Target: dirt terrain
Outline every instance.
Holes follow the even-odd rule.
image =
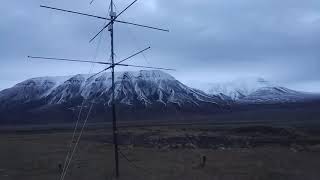
[[[320,133],[315,130],[311,131],[304,129],[261,126],[254,126],[219,128],[207,125],[187,126],[173,126],[121,128],[119,138],[120,144],[120,179],[151,179],[158,180],[162,179],[237,180],[318,180],[320,176]],[[68,149],[68,145],[73,132],[69,130],[56,130],[54,131],[32,131],[4,132],[0,134],[0,180],[58,180],[60,171],[59,164],[63,164]],[[113,150],[110,128],[85,131],[65,179],[73,180],[104,179],[113,179]]]

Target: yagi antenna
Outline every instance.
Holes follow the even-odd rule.
[[[40,5],[40,7],[49,9],[59,11],[75,14],[84,16],[91,17],[99,19],[108,20],[112,20],[109,18],[103,17],[101,16],[93,15],[85,13],[69,10],[58,8],[48,6]],[[134,23],[120,20],[115,20],[113,21],[119,23],[123,24],[127,24],[142,27],[157,30],[166,32],[170,32],[169,31],[168,29],[164,29],[156,27]]]
[[[89,14],[70,10],[63,9],[42,5],[40,7],[58,11],[79,15],[100,19],[107,20],[109,21],[97,34],[90,39],[90,43],[106,29],[110,32],[110,39],[111,49],[110,47],[111,55],[111,62],[94,61],[74,59],[60,58],[47,57],[33,56],[28,56],[28,58],[33,59],[38,59],[60,61],[64,61],[84,63],[93,63],[105,65],[109,65],[107,67],[88,78],[87,80],[111,68],[112,80],[112,123],[113,141],[114,147],[115,169],[115,176],[119,178],[119,158],[118,139],[117,118],[116,113],[115,90],[115,74],[114,74],[116,66],[123,66],[139,68],[157,69],[164,70],[174,70],[174,69],[146,66],[123,64],[123,62],[128,60],[137,55],[142,53],[151,48],[149,47],[144,49],[118,62],[115,62],[114,45],[114,23],[126,24],[146,28],[166,32],[170,30],[161,28],[129,22],[121,20],[118,20],[118,17],[128,10],[132,5],[139,0],[135,0],[131,3],[118,14],[114,10],[114,5],[113,0],[110,0],[110,7],[109,18]],[[65,176],[66,172],[61,175],[62,180]],[[68,167],[67,165],[63,171],[66,171]],[[90,3],[91,5],[95,0],[91,0]]]
[[[112,63],[105,62],[99,61],[82,60],[76,59],[57,58],[51,57],[32,56],[31,56],[28,56],[29,59],[47,60],[58,61],[78,62],[83,63],[90,63],[106,65],[112,65]],[[151,48],[149,47],[148,47],[118,62],[113,65],[117,66],[116,65],[120,66],[133,67],[151,69],[166,70],[171,71],[175,71],[175,69],[159,67],[146,66],[138,65],[125,64],[121,63],[132,58],[140,54],[149,49]]]
[[[110,31],[113,27],[109,26],[111,23],[112,25],[113,26],[114,21],[129,8],[136,2],[138,1],[136,0],[134,1],[130,4],[117,15],[115,14],[117,13],[113,12],[113,3],[111,3],[111,9],[112,11],[110,13],[111,20],[92,38],[89,42],[91,42],[102,32],[108,27],[111,28],[109,29]]]
[[[100,61],[81,60],[77,59],[57,58],[51,57],[50,57],[32,56],[28,56],[29,59],[47,60],[58,61],[78,62],[83,63],[90,63],[106,65],[112,65],[112,63]],[[113,65],[117,66],[116,65],[120,66],[133,67],[144,68],[151,69],[166,70],[171,71],[175,71],[175,69],[159,67],[155,67],[138,65],[123,64],[122,62],[123,62],[132,58],[140,54],[149,49],[151,48],[149,47],[148,47],[118,62]]]
[[[103,64],[108,65],[113,63],[109,63],[100,61],[92,61],[86,60],[72,59],[60,58],[46,57],[28,56],[28,58],[35,59],[53,60],[58,61],[62,61],[79,62],[90,63]],[[124,59],[126,60],[131,58],[135,56],[144,52],[145,51],[150,49],[152,47],[148,47],[144,49]]]

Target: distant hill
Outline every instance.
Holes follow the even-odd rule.
[[[25,118],[31,119],[30,122],[39,121],[41,117],[46,119],[55,117],[59,119],[66,119],[70,118],[71,111],[82,105],[82,100],[86,99],[85,104],[87,107],[90,103],[94,103],[94,111],[96,115],[103,116],[103,112],[110,110],[112,93],[111,88],[111,74],[107,72],[90,79],[91,74],[80,74],[69,77],[42,77],[29,79],[18,84],[13,87],[0,92],[0,113],[5,115],[4,121],[9,121],[12,117],[18,122]],[[228,102],[224,100],[219,96],[209,95],[201,91],[188,87],[180,82],[170,75],[161,71],[142,71],[133,72],[122,72],[116,73],[115,82],[115,97],[120,115],[129,117],[132,119],[151,118],[155,119],[166,116],[170,116],[178,114],[207,113],[223,111],[224,108],[228,106]],[[47,122],[50,120],[43,120],[42,121]]]
[[[205,88],[200,88],[205,92],[211,95],[222,95],[231,98],[234,102],[244,104],[275,104],[290,103],[311,101],[315,100],[320,99],[320,94],[313,93],[301,92],[289,89],[270,82],[262,78],[248,78],[246,79],[238,79],[230,82],[220,83],[210,83],[205,86]]]
[[[271,109],[279,111],[285,106],[287,113],[299,107],[308,109],[310,102],[313,109],[318,107],[320,96],[315,94],[300,92],[288,89],[284,87],[274,85],[261,78],[222,84],[214,84],[208,89],[199,90],[194,88],[189,87],[180,82],[170,75],[161,71],[150,71],[143,70],[132,72],[122,72],[116,73],[115,82],[115,95],[118,115],[120,120],[175,120],[194,119],[220,115],[227,116],[237,111],[253,111]],[[99,122],[111,120],[111,74],[106,72],[92,78],[90,74],[80,74],[73,76],[51,77],[41,77],[29,79],[18,84],[10,88],[0,91],[0,123],[5,124],[32,124],[63,123],[70,122],[75,120],[82,104],[84,102],[83,111],[87,111],[93,102],[92,119],[93,122]]]

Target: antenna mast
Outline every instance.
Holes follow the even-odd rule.
[[[117,136],[118,136],[116,113],[115,100],[115,92],[114,73],[114,66],[115,68],[114,59],[114,33],[113,29],[114,19],[116,17],[116,13],[113,10],[113,0],[111,0],[111,2],[110,7],[111,5],[110,11],[110,15],[111,23],[108,28],[109,28],[111,40],[111,56],[112,70],[111,68],[112,74],[112,114],[113,122],[112,120],[113,132],[113,138],[114,148],[115,166],[115,176],[118,177],[119,177],[119,167],[118,144],[118,140]]]
[[[68,13],[94,18],[106,20],[110,21],[88,42],[91,42],[107,28],[110,33],[111,47],[111,63],[107,62],[72,59],[62,58],[58,58],[38,56],[28,56],[28,58],[33,59],[39,59],[60,61],[64,61],[84,63],[93,63],[105,65],[110,65],[106,68],[105,68],[87,79],[88,80],[97,75],[111,68],[112,78],[112,125],[114,150],[115,166],[115,175],[117,179],[119,176],[119,160],[118,139],[117,118],[116,113],[115,90],[115,66],[122,66],[140,68],[154,69],[169,70],[174,70],[174,69],[146,66],[137,65],[123,64],[123,62],[151,48],[148,47],[120,61],[115,62],[114,55],[114,23],[126,24],[129,25],[156,30],[160,31],[169,32],[169,30],[156,27],[129,22],[116,19],[134,4],[139,0],[135,0],[130,4],[123,10],[118,14],[114,11],[114,7],[113,0],[110,0],[110,7],[109,18],[98,16],[80,12],[58,8],[40,5],[40,7],[63,12]],[[91,4],[94,0],[89,3]],[[68,165],[65,170],[66,172]],[[62,176],[64,178],[65,174]]]

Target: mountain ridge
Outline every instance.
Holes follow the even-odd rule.
[[[32,78],[17,84],[11,88],[0,91],[0,114],[8,112],[9,115],[15,112],[23,112],[29,114],[41,113],[45,115],[47,111],[58,111],[64,114],[71,108],[81,106],[83,101],[87,104],[91,102],[95,104],[94,109],[98,115],[110,110],[112,93],[111,86],[111,74],[106,72],[91,78],[91,74],[79,74],[69,77],[46,77]],[[166,111],[167,115],[183,112],[189,113],[194,112],[210,112],[219,111],[229,104],[218,96],[208,95],[201,91],[189,87],[183,84],[170,75],[161,71],[156,70],[150,71],[140,70],[142,71],[134,71],[119,72],[115,74],[115,99],[119,112],[127,112],[127,114],[139,114],[147,116],[151,116],[154,114],[164,115]]]
[[[217,95],[222,94],[230,98],[235,102],[244,104],[247,103],[251,104],[266,103],[282,103],[302,101],[320,97],[320,93],[310,93],[299,91],[292,90],[290,89],[268,81],[263,78],[256,78],[250,77],[252,78],[240,78],[232,81],[220,83],[210,83],[202,86],[198,89],[202,89],[205,93],[213,95]]]
[[[308,101],[318,100],[320,96],[313,94],[308,94],[288,89],[284,87],[276,86],[261,78],[257,80],[258,84],[254,84],[245,85],[243,89],[239,87],[233,89],[229,87],[224,89],[222,86],[215,88],[214,94],[205,93],[204,91],[187,86],[179,81],[169,74],[156,70],[148,71],[143,70],[139,71],[131,71],[119,72],[115,74],[115,97],[118,113],[125,119],[139,119],[169,117],[173,117],[177,118],[181,116],[190,118],[193,116],[207,116],[232,111],[240,106],[254,104],[266,105],[271,104],[283,104],[298,103]],[[67,121],[73,116],[70,110],[80,106],[84,101],[86,107],[90,103],[94,103],[94,107],[93,112],[96,116],[105,117],[105,113],[110,113],[111,98],[112,94],[111,85],[111,74],[106,72],[92,78],[90,74],[79,74],[72,76],[44,77],[32,78],[17,84],[10,88],[0,91],[0,123],[4,118],[8,123],[14,115],[15,121],[19,122],[26,117],[32,121],[41,121],[41,119],[61,119],[61,121]]]

